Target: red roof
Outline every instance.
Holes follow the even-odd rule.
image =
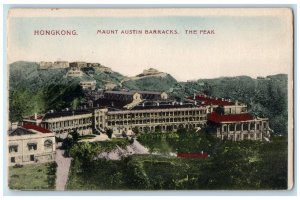
[[[30,129],[43,133],[51,133],[51,131],[42,127],[32,124],[24,124],[22,127],[26,129]]]
[[[208,153],[179,153],[178,152],[177,157],[183,157],[198,158],[207,158],[208,157]]]
[[[195,101],[196,100],[201,101],[204,103],[201,105],[224,105],[222,106],[230,105],[234,105],[234,102],[231,102],[223,100],[219,98],[216,99],[216,98],[204,96],[195,96]],[[193,97],[188,97],[188,99],[194,99]]]
[[[221,115],[215,112],[212,113],[208,115],[208,120],[216,123],[227,122],[236,122],[252,120],[255,118],[250,114],[248,113],[236,114],[229,114]]]

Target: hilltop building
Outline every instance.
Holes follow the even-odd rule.
[[[80,85],[84,90],[95,90],[96,88],[96,80],[84,80],[86,81],[82,81],[81,80]]]
[[[69,69],[66,75],[72,77],[79,77],[83,76],[84,73],[79,69],[75,68],[74,69],[73,67]]]
[[[69,68],[69,62],[67,61],[59,61],[51,62],[41,61],[39,64],[39,69],[45,69],[43,70],[50,69],[56,69]]]
[[[70,68],[78,68],[76,69],[86,68],[87,67],[87,63],[85,62],[71,62],[70,64]]]

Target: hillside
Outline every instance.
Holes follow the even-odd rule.
[[[168,91],[178,82],[171,75],[163,72],[161,72],[153,68],[145,69],[142,73],[132,77],[128,77],[124,78],[121,82],[122,87],[127,89],[136,90],[140,90],[161,91]]]
[[[164,76],[144,76],[137,79],[134,79],[123,82],[122,85],[124,88],[134,90],[141,90],[160,91],[169,91],[169,89],[173,87],[177,82],[171,75],[167,74]]]
[[[41,70],[39,64],[35,62],[28,62],[21,61],[12,63],[9,67],[9,99],[10,121],[16,121],[27,115],[31,115],[35,113],[43,113],[52,110],[60,110],[68,107],[75,108],[83,101],[84,93],[79,85],[80,81],[92,80],[96,80],[97,84],[97,88],[116,87],[124,77],[124,76],[103,66],[85,69],[82,77],[67,77],[66,74],[68,69],[62,68],[50,68],[46,70]]]
[[[10,121],[20,120],[23,116],[30,115],[36,112],[43,113],[52,110],[59,110],[67,107],[76,108],[83,100],[84,95],[78,83],[82,80],[96,80],[98,88],[118,89],[118,88],[138,90],[167,91],[172,96],[178,99],[201,92],[215,97],[228,98],[245,102],[248,106],[250,112],[257,116],[270,118],[270,126],[277,134],[287,134],[287,74],[281,74],[254,79],[248,76],[228,77],[223,77],[211,79],[200,79],[196,81],[184,82],[178,82],[170,75],[152,68],[146,70],[134,77],[127,77],[117,72],[97,67],[85,68],[83,77],[65,77],[67,69],[58,69],[38,70],[38,63],[21,61],[10,64],[10,79],[9,86],[10,94],[9,99]]]
[[[194,82],[185,82],[176,85],[172,91],[173,95],[178,98],[189,95],[193,95],[194,92],[202,92],[208,95],[223,98],[230,98],[228,99],[238,100],[247,104],[250,112],[257,116],[264,117],[268,117],[270,121],[270,126],[277,134],[287,134],[287,124],[288,120],[287,105],[288,105],[287,98],[287,82],[288,78],[286,74],[280,74],[266,77],[260,77],[256,79],[247,76],[229,77],[225,77],[210,79],[200,79]]]

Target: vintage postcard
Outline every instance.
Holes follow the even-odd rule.
[[[290,190],[293,186],[293,11],[287,8],[196,8],[192,9],[176,8],[137,9],[9,9],[7,23],[7,68],[9,117],[7,135],[7,147],[8,186],[10,190],[96,191],[153,190]]]

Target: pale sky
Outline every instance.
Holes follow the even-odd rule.
[[[204,78],[211,78],[223,76],[230,76],[245,75],[253,77],[271,75],[281,73],[290,73],[292,69],[292,19],[288,10],[283,10],[279,12],[271,12],[259,11],[252,13],[232,11],[231,15],[212,11],[207,14],[194,14],[190,15],[180,14],[169,14],[155,16],[147,15],[95,15],[84,15],[79,12],[75,14],[64,17],[60,15],[48,15],[32,16],[12,15],[9,22],[8,45],[9,45],[8,58],[9,63],[20,60],[27,61],[54,61],[58,60],[75,61],[98,62],[126,76],[134,76],[151,67],[170,74],[180,81]],[[176,30],[180,33],[176,35],[108,35],[96,34],[98,30],[112,30],[126,30]],[[33,34],[34,30],[76,30],[77,36],[37,36]],[[193,30],[214,30],[215,34],[211,35],[188,35],[184,33],[186,29]]]

